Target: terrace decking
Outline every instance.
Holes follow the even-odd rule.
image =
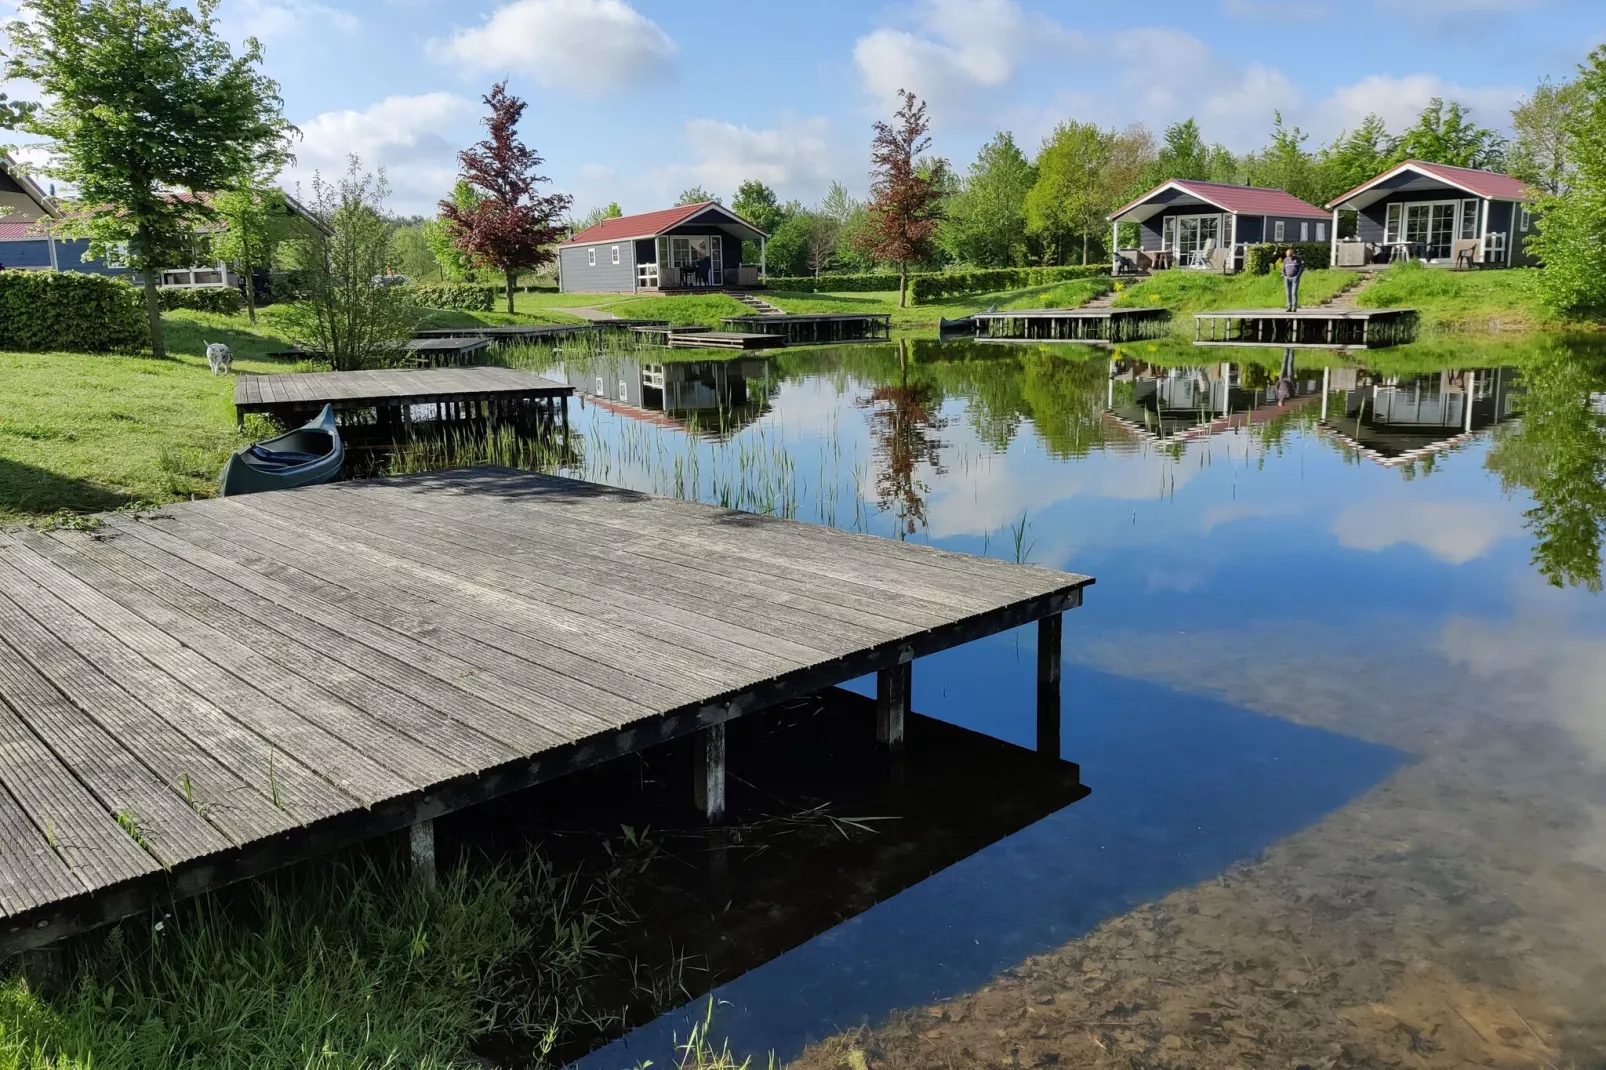
[[[865,341],[890,340],[890,314],[765,314],[727,317],[721,322],[738,332],[780,336],[788,345],[831,344]]]
[[[1002,341],[1073,341],[1120,342],[1155,336],[1163,332],[1169,319],[1169,312],[1163,309],[1133,308],[1099,308],[1095,309],[1022,309],[972,314],[979,340]]]
[[[242,375],[235,379],[234,403],[239,421],[248,413],[264,413],[292,424],[315,416],[326,403],[333,406],[337,415],[373,411],[379,424],[404,424],[411,421],[414,406],[433,405],[441,418],[470,419],[494,419],[536,415],[549,424],[559,419],[567,423],[567,400],[574,388],[519,370],[499,367],[480,366],[462,368],[261,375]]]
[[[1313,308],[1290,312],[1280,309],[1225,310],[1195,313],[1195,345],[1212,346],[1317,348],[1330,349],[1383,347],[1410,341],[1415,329],[1416,312],[1409,309]]]
[[[374,836],[411,827],[419,845],[434,817],[679,736],[698,732],[699,788],[712,812],[722,790],[724,724],[733,718],[876,671],[881,677],[877,737],[894,747],[902,740],[911,659],[1037,620],[1039,748],[1058,757],[1060,613],[1079,605],[1088,578],[545,476],[479,469],[185,503],[148,515],[108,514],[98,531],[0,532],[0,955]]]

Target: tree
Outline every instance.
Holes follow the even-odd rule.
[[[709,193],[699,185],[694,186],[682,191],[677,199],[675,207],[708,202],[720,203],[720,198]]]
[[[360,160],[353,154],[344,175],[331,183],[315,173],[308,209],[323,227],[292,243],[293,263],[303,277],[306,296],[290,306],[285,322],[292,340],[301,348],[321,355],[336,371],[354,370],[392,359],[418,322],[419,312],[401,288],[380,282],[392,259],[392,225],[384,210],[389,191],[382,170],[377,176],[362,172]]]
[[[774,190],[760,180],[750,179],[739,185],[730,207],[732,211],[768,233],[773,233],[785,219],[788,214],[778,200]]]
[[[1134,123],[1115,135],[1110,146],[1109,158],[1103,174],[1102,195],[1108,211],[1112,211],[1152,188],[1147,180],[1158,156],[1153,136],[1143,123]],[[1122,226],[1131,229],[1131,244],[1136,244],[1136,224],[1129,223]],[[1118,247],[1127,247],[1127,243],[1117,241]]]
[[[1285,126],[1280,110],[1274,112],[1274,125],[1270,145],[1246,160],[1252,184],[1284,191],[1307,202],[1319,204],[1322,191],[1316,160],[1304,146],[1309,137],[1297,127]]]
[[[284,234],[288,212],[282,192],[267,185],[262,176],[245,176],[231,188],[220,192],[212,198],[213,208],[227,228],[212,237],[212,253],[220,260],[233,264],[244,280],[244,291],[249,321],[255,325],[257,297],[255,285],[255,269],[271,267],[276,246]]]
[[[1567,192],[1572,174],[1571,137],[1568,131],[1569,123],[1583,100],[1583,88],[1580,82],[1566,82],[1556,85],[1547,78],[1512,113],[1512,126],[1515,134],[1508,160],[1509,172],[1535,189],[1550,195],[1559,195]]]
[[[919,465],[926,464],[938,475],[944,474],[941,458],[943,443],[938,434],[948,423],[942,412],[942,394],[929,383],[910,382],[910,340],[898,340],[899,370],[898,381],[877,386],[859,406],[870,409],[869,419],[873,459],[876,465],[875,484],[880,507],[895,514],[899,539],[913,534],[926,523],[926,494],[930,490],[919,477]]]
[[[431,231],[439,227],[434,220],[414,217],[394,221],[392,236],[392,264],[395,271],[416,281],[444,282],[446,278],[444,267],[437,259],[430,242]]]
[[[196,0],[193,10],[162,0],[24,0],[28,20],[9,25],[12,47],[5,75],[38,83],[45,103],[21,118],[20,129],[47,139],[55,160],[46,172],[75,185],[86,213],[76,223],[98,253],[125,242],[129,261],[143,279],[153,355],[166,356],[157,285],[162,270],[177,266],[199,222],[216,218],[213,208],[198,195],[234,187],[243,175],[272,174],[288,158],[287,137],[295,131],[282,117],[278,85],[260,72],[261,44],[249,37],[238,57],[214,30],[218,0]]]
[[[1606,245],[1601,236],[1606,233],[1606,45],[1591,52],[1575,83],[1577,96],[1563,126],[1572,170],[1566,195],[1546,195],[1537,204],[1540,222],[1537,234],[1529,238],[1528,249],[1545,264],[1539,275],[1539,291],[1546,304],[1559,311],[1574,313],[1606,310]]]
[[[841,235],[841,226],[833,216],[818,211],[802,213],[806,220],[806,261],[809,271],[817,278],[834,258]]]
[[[572,224],[572,229],[577,233],[610,218],[620,218],[623,214],[620,205],[616,202],[610,202],[605,206],[601,206],[594,208],[582,219]]]
[[[1470,118],[1470,110],[1458,102],[1434,97],[1415,122],[1401,134],[1395,145],[1395,162],[1412,159],[1478,169],[1497,169],[1504,163],[1505,139],[1493,130],[1475,125]]]
[[[769,235],[766,250],[766,271],[783,276],[803,274],[808,271],[809,225],[807,214],[798,205],[795,211],[786,213],[779,225]]]
[[[1169,179],[1182,178],[1208,181],[1231,182],[1236,180],[1241,168],[1233,153],[1220,144],[1206,144],[1196,120],[1191,118],[1168,126],[1164,133],[1147,185],[1151,187]]]
[[[537,172],[543,161],[536,151],[519,141],[517,127],[527,105],[523,100],[506,92],[506,81],[496,83],[483,99],[491,113],[484,121],[490,136],[458,154],[463,180],[479,197],[472,205],[462,206],[456,198],[439,202],[440,217],[453,230],[454,243],[478,265],[498,270],[504,275],[507,312],[513,315],[515,287],[519,271],[533,270],[555,259],[555,245],[564,237],[561,221],[573,202],[567,193],[538,194],[538,186],[551,180]]]
[[[1001,130],[980,151],[958,191],[949,198],[944,208],[945,219],[938,231],[938,243],[955,260],[984,267],[1000,267],[1024,263],[1027,245],[1025,200],[1036,179],[1036,170],[1017,146],[1009,132]]]
[[[930,259],[935,251],[934,234],[942,216],[943,167],[940,160],[924,168],[917,166],[922,155],[930,145],[926,105],[908,90],[899,90],[901,105],[895,116],[897,125],[876,121],[872,143],[871,197],[865,227],[855,236],[859,246],[876,259],[899,265],[899,307],[906,307],[908,264]]]
[[[1067,244],[1073,236],[1081,236],[1083,264],[1088,262],[1089,240],[1093,230],[1102,234],[1110,205],[1106,202],[1106,170],[1111,157],[1115,135],[1092,124],[1070,121],[1059,124],[1044,142],[1036,163],[1037,179],[1025,200],[1027,230],[1042,240],[1056,262],[1064,263]]]
[[[1341,132],[1330,145],[1323,147],[1316,155],[1317,190],[1310,202],[1321,206],[1379,174],[1397,161],[1396,148],[1397,140],[1388,134],[1384,121],[1380,116],[1373,114],[1367,116],[1355,130]]]

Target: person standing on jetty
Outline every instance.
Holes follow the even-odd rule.
[[[1282,265],[1282,272],[1285,284],[1285,305],[1288,312],[1298,311],[1300,281],[1304,271],[1304,264],[1296,250],[1290,247],[1286,249]]]

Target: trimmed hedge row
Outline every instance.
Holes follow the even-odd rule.
[[[769,289],[793,292],[863,292],[897,290],[900,277],[895,273],[853,274],[810,276],[770,276],[765,284]]]
[[[149,324],[141,292],[126,281],[104,276],[73,272],[0,270],[0,350],[100,352],[136,352],[149,346]]]
[[[222,314],[237,314],[244,309],[244,298],[240,290],[227,286],[209,286],[198,288],[162,288],[158,290],[159,305],[165,311],[183,309]]]
[[[473,312],[488,312],[494,310],[497,298],[501,291],[498,287],[489,284],[467,283],[413,284],[401,289],[418,304],[428,308]]]
[[[928,303],[946,298],[970,294],[1048,285],[1067,280],[1082,278],[1108,277],[1111,268],[1105,264],[1047,267],[1007,268],[920,275],[910,279],[910,298],[914,304]]]
[[[1290,243],[1262,243],[1246,246],[1245,274],[1269,274],[1282,259],[1285,249],[1292,248],[1298,252],[1308,270],[1323,269],[1330,266],[1331,246],[1326,242],[1294,242]]]

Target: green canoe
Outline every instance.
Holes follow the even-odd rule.
[[[220,482],[220,496],[228,496],[324,483],[335,478],[340,472],[344,457],[344,447],[336,426],[332,407],[326,405],[318,417],[298,429],[236,451],[225,465]]]

